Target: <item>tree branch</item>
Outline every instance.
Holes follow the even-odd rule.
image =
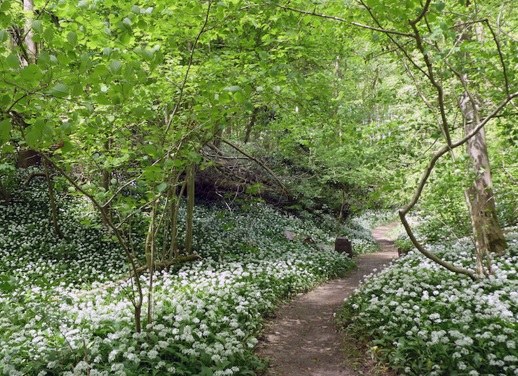
[[[507,69],[503,56],[500,43],[488,19],[485,19],[484,22],[487,26],[489,29],[491,33],[496,46],[500,61],[503,71],[505,86],[506,91],[506,95],[509,96],[510,94],[510,86]]]
[[[427,76],[430,82],[434,87],[437,93],[437,101],[438,103],[442,126],[441,128],[444,135],[446,139],[448,145],[451,145],[451,137],[449,131],[449,126],[447,118],[446,113],[444,102],[444,91],[441,85],[437,80],[433,69],[433,65],[428,54],[425,49],[423,44],[422,39],[416,24],[411,21],[410,20],[410,24],[414,32],[416,43],[418,49],[422,55],[428,72]],[[421,18],[424,17],[425,14],[422,14]]]
[[[81,187],[60,167],[44,152],[39,152],[45,160],[78,191],[90,200],[93,205],[99,212],[106,224],[111,229],[125,253],[134,275],[138,275],[136,262],[130,248],[117,227],[114,225],[109,217],[106,213],[105,209],[97,200],[94,196],[86,191]],[[141,283],[138,278],[134,278],[134,281],[137,287],[139,297],[138,301],[133,302],[134,305],[141,305],[143,298]]]
[[[234,149],[251,160],[255,162],[268,172],[274,179],[277,183],[283,190],[286,194],[288,196],[290,196],[288,189],[285,186],[270,168],[269,169],[266,165],[256,158],[247,153],[239,147],[224,139],[221,139],[221,141]]]
[[[389,30],[385,29],[362,24],[357,22],[352,22],[340,17],[322,14],[314,12],[311,12],[303,10],[277,4],[273,4],[282,9],[299,13],[312,16],[333,20],[345,23],[361,28],[373,31],[381,32],[387,34],[397,35],[406,37],[413,38],[412,34],[399,31],[395,30]]]
[[[425,249],[423,245],[417,240],[406,218],[406,216],[417,203],[432,172],[437,162],[443,155],[456,148],[464,144],[474,136],[510,102],[514,99],[518,97],[518,92],[510,95],[503,101],[468,134],[466,136],[450,145],[443,146],[440,150],[435,153],[421,177],[420,181],[412,199],[409,204],[399,210],[399,215],[407,233],[415,247],[426,257],[436,262],[447,269],[454,272],[466,275],[475,280],[478,278],[473,271],[466,269],[457,267],[439,258]]]
[[[426,77],[428,77],[428,73],[414,61],[407,51],[391,34],[387,34],[388,37],[393,44],[397,46],[397,47],[401,52],[417,70],[418,70]],[[373,20],[380,29],[384,29],[381,24],[373,13],[370,7],[362,0],[360,0],[360,4],[365,8]]]
[[[431,0],[426,0],[426,2],[422,10],[418,16],[414,19],[409,21],[411,25],[415,25],[421,21],[425,16],[429,9],[430,3],[431,5]]]

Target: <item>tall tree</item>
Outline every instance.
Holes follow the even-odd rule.
[[[471,161],[471,167],[474,177],[473,185],[466,192],[466,199],[470,215],[477,251],[477,274],[483,274],[483,262],[490,257],[489,253],[500,255],[505,252],[507,244],[498,220],[492,186],[491,171],[487,146],[485,129],[483,128],[467,141],[466,146],[467,153]],[[467,72],[455,72],[465,89],[459,101],[464,121],[464,135],[470,134],[480,122],[480,116],[481,104],[475,93],[470,91],[470,80]],[[487,19],[479,23],[469,24],[461,28],[457,40],[467,43],[474,42],[482,42],[484,31],[484,25],[488,27],[488,32],[494,40],[501,62],[504,78],[504,89],[506,94],[510,95],[506,64],[503,58],[500,43]],[[470,52],[464,52],[463,57],[467,63],[470,59]],[[477,9],[473,7],[474,19],[478,18]]]

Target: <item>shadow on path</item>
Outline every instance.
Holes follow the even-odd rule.
[[[389,261],[397,257],[397,251],[390,238],[390,233],[397,224],[391,224],[376,228],[372,234],[381,246],[381,252],[362,255],[356,259],[357,269],[350,272],[346,278],[333,280],[316,288],[308,293],[297,297],[289,303],[280,307],[276,313],[276,318],[267,324],[264,333],[264,338],[257,347],[257,354],[271,361],[266,375],[278,376],[357,376],[356,372],[345,364],[341,335],[338,331],[335,321],[335,314],[342,306],[345,298],[351,295],[365,275],[384,268]]]

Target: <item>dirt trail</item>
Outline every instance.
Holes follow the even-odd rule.
[[[320,286],[308,293],[297,297],[289,303],[281,307],[276,313],[276,318],[267,324],[264,334],[264,340],[260,342],[257,353],[262,357],[270,360],[270,366],[266,375],[275,376],[357,376],[356,372],[345,364],[341,335],[337,330],[334,317],[346,298],[357,288],[361,279],[375,269],[380,270],[392,259],[397,257],[397,252],[389,236],[395,225],[391,224],[379,227],[373,231],[373,236],[381,246],[381,252],[363,255],[356,259],[358,268],[349,273],[346,278],[334,280]]]

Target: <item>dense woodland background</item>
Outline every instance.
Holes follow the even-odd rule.
[[[518,225],[518,6],[513,1],[295,1],[205,0],[127,2],[114,0],[0,0],[0,371],[5,374],[251,374],[261,367],[251,353],[262,315],[284,297],[342,273],[351,266],[350,260],[329,250],[328,243],[338,235],[351,237],[358,253],[375,249],[369,229],[380,221],[401,220],[405,231],[397,242],[401,249],[411,252],[399,271],[425,264],[451,278],[455,291],[469,301],[465,287],[510,313],[496,317],[480,313],[478,328],[509,336],[474,343],[469,356],[457,348],[431,348],[425,358],[434,360],[408,365],[405,359],[424,344],[410,340],[407,354],[378,354],[395,369],[406,374],[506,374],[516,372],[516,226]],[[224,347],[232,341],[217,335],[222,328],[198,328],[202,320],[218,321],[241,302],[239,292],[241,278],[254,284],[243,296],[256,296],[252,317],[239,317],[231,327],[244,330],[234,344],[237,350]],[[215,294],[224,299],[234,296],[217,314],[197,317],[194,309],[184,314],[193,322],[185,329],[177,300],[188,292],[166,292],[172,286],[189,286],[200,311]],[[230,292],[222,284],[213,286],[208,274],[241,270]],[[468,357],[473,354],[494,354],[492,360],[469,360],[470,370],[444,358],[449,352]],[[159,343],[161,325],[172,339],[169,345],[157,345],[155,355],[135,351]],[[67,305],[42,320],[42,306],[63,298]],[[186,353],[192,338],[210,337],[210,346]],[[397,327],[388,325],[368,338],[388,338]],[[344,322],[350,322],[361,303],[344,308]],[[272,263],[279,266],[279,281],[265,278]],[[90,317],[81,318],[79,306],[97,307]],[[206,277],[211,289],[197,291],[196,284]],[[62,310],[74,312],[66,324],[58,319]],[[380,322],[364,320],[363,335]],[[116,351],[118,339],[127,338],[126,351]],[[97,290],[105,303],[92,303]],[[41,351],[28,338],[41,338]],[[112,314],[126,312],[121,323]]]

